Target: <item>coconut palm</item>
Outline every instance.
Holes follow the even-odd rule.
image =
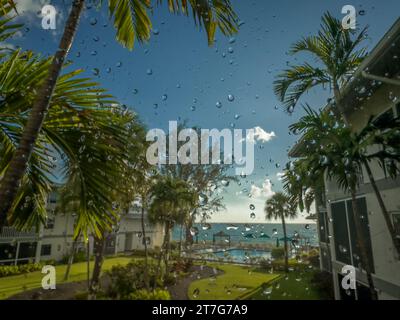
[[[316,36],[308,36],[293,44],[290,50],[290,54],[306,53],[310,54],[317,62],[313,65],[307,62],[299,65],[292,66],[280,73],[274,83],[274,92],[290,114],[293,112],[299,100],[306,92],[315,87],[320,86],[327,87],[333,91],[335,102],[335,108],[332,108],[338,117],[343,116],[344,120],[347,122],[343,106],[339,103],[340,101],[341,90],[349,81],[354,71],[361,63],[366,55],[366,48],[358,48],[366,37],[367,27],[358,32],[357,30],[343,28],[340,20],[334,17],[328,12],[323,15],[322,20],[321,29]]]
[[[368,175],[375,194],[380,205],[381,211],[396,251],[400,254],[400,240],[397,235],[395,229],[372,174],[369,163],[377,160],[384,170],[388,169],[390,177],[395,178],[399,173],[398,164],[400,160],[400,142],[399,137],[400,119],[382,119],[378,121],[372,121],[372,117],[365,127],[361,131],[353,134],[350,129],[340,125],[329,112],[325,111],[319,113],[309,107],[305,108],[306,115],[289,128],[294,132],[303,133],[306,141],[311,141],[306,146],[308,156],[312,148],[323,148],[319,154],[321,163],[325,163],[330,160],[324,155],[324,151],[334,146],[341,149],[343,158],[350,163],[350,156],[352,162],[357,164],[357,172],[361,172],[362,165],[367,169]],[[307,176],[311,177],[308,182],[319,181],[318,176],[322,178],[321,171],[317,168],[305,168],[303,164],[296,167],[302,166],[307,172]],[[370,152],[372,146],[379,146],[378,151]],[[303,176],[300,182],[310,185]]]
[[[71,47],[78,27],[80,17],[84,8],[85,0],[74,0],[58,49],[48,67],[48,73],[38,89],[32,104],[32,108],[17,147],[0,183],[0,217],[4,217],[12,208],[17,197],[20,184],[28,165],[53,98],[57,81],[61,73],[64,62]],[[133,48],[135,40],[141,42],[149,40],[152,26],[148,13],[151,6],[151,0],[108,0],[108,10],[117,32],[116,37],[121,44],[129,49]],[[230,0],[213,0],[209,1],[201,0],[181,1],[168,1],[170,11],[174,13],[181,12],[187,16],[190,11],[197,25],[205,27],[207,32],[209,45],[213,43],[217,27],[223,34],[228,35],[237,31],[237,18],[230,4]],[[162,4],[163,0],[157,0],[156,5]],[[100,6],[104,1],[98,0],[96,3]]]
[[[151,199],[151,203],[148,211],[150,223],[160,223],[164,224],[164,238],[158,262],[157,275],[159,272],[162,258],[164,258],[165,268],[168,273],[169,248],[170,244],[170,233],[174,225],[183,223],[186,217],[188,212],[192,209],[196,202],[196,193],[192,191],[189,184],[182,180],[167,176],[162,176],[153,186],[150,191]]]
[[[265,212],[265,216],[267,220],[276,220],[281,219],[282,224],[284,239],[285,263],[285,272],[287,273],[289,270],[289,265],[288,260],[289,254],[288,250],[286,226],[286,219],[293,219],[297,217],[297,206],[293,203],[288,195],[282,192],[277,192],[269,199],[266,202],[264,210]]]
[[[361,266],[365,269],[372,298],[377,298],[371,274],[371,264],[369,260],[365,236],[361,223],[361,217],[356,199],[357,190],[359,185],[359,174],[366,162],[377,160],[384,166],[387,161],[393,162],[391,173],[393,177],[399,173],[396,165],[400,161],[399,134],[400,123],[399,118],[382,123],[369,121],[366,127],[358,133],[354,133],[347,127],[340,123],[326,110],[318,113],[310,108],[305,108],[306,116],[302,117],[299,122],[291,126],[291,130],[304,134],[306,143],[305,150],[307,157],[302,158],[297,162],[310,171],[322,177],[326,174],[328,179],[334,179],[342,189],[351,194],[353,213],[353,218],[356,228],[356,241],[361,254],[360,258]],[[394,244],[398,249],[398,240],[389,217],[384,217]],[[378,152],[367,152],[370,146],[381,146]]]
[[[123,165],[124,148],[127,144],[124,130],[120,122],[126,120],[114,111],[119,109],[114,99],[95,83],[89,79],[77,77],[84,70],[75,70],[59,77],[56,83],[51,104],[28,165],[28,170],[24,173],[17,197],[8,216],[0,215],[0,225],[8,223],[20,228],[29,228],[45,222],[47,196],[52,186],[52,178],[56,173],[69,186],[73,184],[79,185],[79,197],[87,204],[81,204],[77,221],[76,235],[82,231],[86,237],[88,230],[96,233],[99,227],[108,222],[101,218],[104,211],[110,210],[112,201],[109,193],[104,191],[111,187],[110,183],[103,180],[101,176],[118,176]],[[45,79],[52,60],[40,58],[31,52],[24,52],[19,49],[2,56],[0,63],[0,86],[1,90],[0,111],[2,121],[0,123],[0,177],[3,177],[19,144],[38,89]],[[0,10],[1,37],[11,30],[16,31],[9,18],[2,15]],[[115,157],[115,166],[106,161],[108,157]]]
[[[366,48],[357,49],[366,37],[367,28],[362,29],[360,32],[350,29],[343,29],[341,21],[335,18],[329,12],[323,15],[321,29],[316,36],[312,36],[306,37],[294,44],[290,51],[293,55],[302,52],[310,53],[319,63],[316,68],[307,62],[301,65],[291,67],[278,76],[275,82],[274,91],[289,112],[293,111],[299,100],[302,95],[315,86],[327,86],[333,90],[334,100],[331,107],[337,118],[341,118],[347,126],[349,125],[344,108],[340,102],[341,94],[342,90],[350,80],[353,73],[366,56]],[[394,231],[390,216],[377,185],[372,171],[370,167],[370,161],[366,159],[363,163],[376,196],[387,226],[390,233],[393,239]],[[395,246],[400,255],[400,249],[399,238],[395,242]],[[390,166],[395,169],[395,166]]]
[[[293,202],[298,206],[300,210],[310,212],[311,207],[317,197],[317,195],[324,191],[324,184],[323,177],[320,172],[311,170],[303,165],[305,164],[300,161],[291,161],[286,166],[282,180],[284,185],[284,189]]]

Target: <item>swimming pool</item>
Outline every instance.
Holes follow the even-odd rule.
[[[250,260],[271,259],[271,254],[269,251],[252,249],[228,249],[224,250],[211,252],[209,250],[206,255],[213,260],[215,257],[215,260],[223,259],[225,261],[229,261],[241,263],[247,263],[252,261]],[[207,253],[203,251],[202,254]]]

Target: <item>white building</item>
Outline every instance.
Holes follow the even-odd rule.
[[[352,215],[351,197],[340,189],[335,182],[325,179],[325,193],[321,194],[317,205],[321,260],[321,269],[332,272],[336,299],[370,299],[365,273],[359,271],[357,258],[359,254],[356,244],[354,223]],[[358,131],[364,127],[371,117],[400,117],[400,18],[387,33],[361,65],[355,73],[354,78],[342,92],[340,103],[344,105],[348,118],[353,130]],[[373,273],[373,281],[377,291],[379,299],[400,299],[400,258],[395,249],[376,197],[364,168],[357,196],[367,240],[369,256]],[[400,237],[400,177],[394,180],[387,177],[383,169],[376,162],[372,162],[370,166],[399,237]],[[341,270],[344,265],[352,265],[356,268],[357,290],[346,291],[342,289],[341,282],[342,277]],[[304,138],[290,151],[290,156],[295,157],[302,156],[302,148]]]
[[[70,254],[73,241],[73,231],[75,217],[73,215],[60,213],[56,215],[53,214],[57,202],[56,193],[52,193],[49,198],[48,205],[49,217],[46,226],[41,226],[39,232],[19,232],[11,227],[4,227],[0,235],[0,264],[17,264],[26,263],[30,261],[53,260],[59,261],[65,256]],[[134,250],[144,250],[141,221],[141,208],[136,204],[130,209],[129,213],[122,216],[119,225],[119,229],[108,235],[105,248],[105,254],[110,255],[122,253],[128,253]],[[163,228],[159,225],[150,225],[146,220],[146,235],[148,248],[160,247],[163,239]],[[78,250],[86,250],[85,245],[82,241],[78,246]],[[93,239],[90,237],[89,242],[91,254],[93,249]]]

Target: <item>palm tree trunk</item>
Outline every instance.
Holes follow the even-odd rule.
[[[186,224],[185,233],[185,249],[188,250],[192,246],[193,242],[193,237],[191,233],[191,229],[193,225],[193,221],[191,217],[190,216]]]
[[[80,236],[79,234],[73,241],[71,250],[70,255],[68,261],[68,263],[65,274],[64,275],[64,281],[67,281],[69,277],[70,270],[74,260],[74,256],[76,252],[78,243],[78,240]]]
[[[332,110],[334,112],[335,116],[339,118],[340,120],[340,116],[342,117],[343,121],[347,127],[351,127],[350,126],[347,116],[345,112],[344,106],[339,102],[340,98],[341,95],[339,86],[336,80],[333,80],[333,87],[334,95],[336,106],[337,107]]]
[[[376,196],[383,215],[393,243],[395,248],[396,249],[399,256],[400,256],[400,239],[398,238],[390,217],[380,192],[378,188],[370,167],[368,161],[364,161],[364,165],[366,169],[369,179]]]
[[[161,267],[161,263],[166,253],[166,248],[169,230],[169,221],[166,221],[164,227],[164,233],[165,231],[163,242],[158,259],[157,267],[156,272],[155,278],[155,282],[153,286],[153,289],[155,289],[156,283],[158,279],[158,277],[162,276]]]
[[[360,252],[360,256],[361,265],[364,269],[366,273],[371,297],[372,300],[378,300],[377,293],[376,293],[373,281],[369,258],[368,259],[367,247],[362,227],[360,220],[360,215],[358,206],[356,198],[356,194],[355,190],[352,190],[351,193],[352,200],[353,218],[355,225],[357,244],[359,248]]]
[[[168,274],[169,272],[169,265],[170,243],[170,233],[171,227],[167,230],[168,233],[166,241],[166,248],[164,258],[165,270],[165,274]]]
[[[66,57],[74,39],[81,14],[83,10],[85,0],[74,0],[70,14],[65,27],[64,32],[57,51],[52,61],[47,77],[39,89],[33,104],[32,109],[26,124],[20,141],[1,182],[0,189],[0,227],[6,224],[7,220],[7,216],[13,204],[36,142],[43,123],[59,76]]]
[[[289,271],[288,254],[287,236],[286,225],[285,221],[284,214],[281,215],[282,223],[284,238],[284,242],[285,260],[285,272],[288,273]]]
[[[95,237],[94,240],[94,248],[95,258],[92,276],[91,283],[90,281],[89,295],[90,299],[95,299],[99,288],[99,285],[102,266],[104,259],[104,251],[106,234],[105,236],[104,234],[102,238]]]
[[[89,237],[87,240],[86,250],[87,256],[87,290],[89,293],[90,285],[90,246]]]
[[[144,218],[145,212],[145,196],[142,195],[141,200],[142,200],[141,213],[141,224],[143,240],[145,256],[144,264],[145,262],[144,276],[144,280],[146,289],[149,290],[149,285],[148,266],[148,252],[146,235],[146,231]]]
[[[179,245],[179,249],[178,247],[179,253],[179,258],[181,258],[182,246],[182,236],[183,232],[184,224],[181,224],[180,229]]]

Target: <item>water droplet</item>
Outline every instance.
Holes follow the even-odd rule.
[[[204,194],[200,194],[199,197],[199,204],[202,206],[206,205],[208,202],[208,197]]]
[[[148,75],[152,75],[153,74],[153,70],[151,69],[147,69],[146,74]]]
[[[90,25],[95,26],[97,23],[97,19],[95,18],[91,18],[90,21]]]
[[[159,30],[158,29],[154,29],[153,32],[154,35],[159,35]]]
[[[249,205],[250,210],[255,210],[255,208],[254,204],[250,204],[250,207]]]
[[[204,223],[202,226],[202,230],[208,230],[212,228],[210,227],[212,227],[210,223]]]
[[[227,180],[223,180],[222,179],[221,184],[226,187],[227,186],[229,186],[229,181]]]
[[[197,288],[195,289],[194,289],[193,293],[193,297],[196,298],[199,296],[200,292],[201,291]]]
[[[235,225],[231,225],[233,224],[229,225],[226,227],[226,230],[238,230],[239,227]]]
[[[162,101],[166,101],[168,99],[168,95],[167,94],[163,94],[162,97]]]
[[[233,102],[235,99],[234,95],[230,94],[228,96],[228,100],[229,102]]]
[[[256,217],[256,215],[253,211],[250,215],[251,220],[252,219],[255,219]]]
[[[219,100],[216,104],[217,109],[218,108],[221,108],[222,106],[222,104]]]

